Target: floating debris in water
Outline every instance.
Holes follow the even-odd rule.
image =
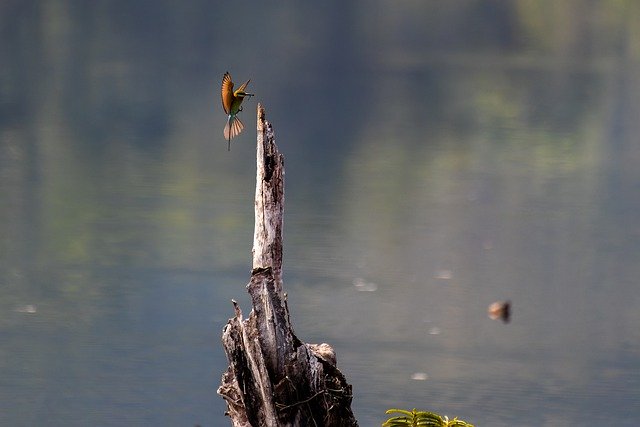
[[[364,292],[372,292],[376,291],[378,287],[376,283],[368,282],[361,278],[357,278],[353,280],[353,284],[356,288],[356,290]]]
[[[29,304],[30,305],[25,305],[17,307],[15,311],[19,313],[34,314],[37,312],[37,308],[35,305]]]
[[[451,280],[453,275],[451,270],[445,269],[440,269],[442,270],[438,270],[434,276],[436,279],[443,280]]]
[[[505,323],[508,323],[510,321],[511,313],[511,303],[508,299],[507,301],[501,301],[495,302],[490,305],[488,309],[488,314],[491,319],[496,320],[501,320]]]
[[[423,372],[416,372],[411,375],[411,379],[414,380],[419,381],[423,381],[428,379],[428,377],[427,373]]]
[[[441,329],[437,327],[431,327],[428,332],[431,335],[437,335],[441,334]]]

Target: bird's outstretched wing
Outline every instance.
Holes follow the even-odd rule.
[[[222,81],[221,90],[221,95],[222,105],[224,110],[226,114],[230,113],[232,103],[234,95],[233,88],[233,83],[230,75],[227,71],[223,77]]]
[[[238,88],[235,92],[244,92],[246,88],[250,81],[251,80],[248,80]]]

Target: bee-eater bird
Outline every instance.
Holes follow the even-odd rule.
[[[221,92],[222,105],[225,112],[228,115],[228,119],[224,129],[223,134],[228,143],[228,150],[230,150],[230,140],[239,134],[243,130],[244,126],[240,119],[236,115],[243,110],[242,109],[241,105],[245,97],[253,96],[253,94],[247,93],[245,90],[250,81],[249,80],[240,86],[237,90],[233,91],[233,84],[230,73],[226,72],[223,77],[222,81]]]

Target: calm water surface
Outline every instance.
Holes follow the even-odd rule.
[[[255,103],[264,104],[286,162],[285,283],[296,333],[306,342],[329,342],[336,348],[339,366],[354,387],[353,408],[362,427],[380,425],[389,407],[429,409],[485,426],[634,425],[640,423],[640,157],[640,9],[635,2],[540,2],[366,3],[279,6],[274,9],[240,2],[231,10],[204,2],[167,3],[104,1],[83,5],[67,1],[23,3],[11,0],[0,6],[0,379],[0,424],[16,426],[228,425],[223,402],[215,393],[227,364],[219,339],[235,298],[249,312],[245,286],[249,276],[253,220]],[[237,80],[250,79],[255,94],[242,113],[247,128],[227,152],[218,90],[222,74],[228,69]],[[513,320],[506,325],[487,318],[487,305],[502,298],[513,301]]]

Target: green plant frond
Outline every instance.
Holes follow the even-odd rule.
[[[403,419],[393,420],[389,420],[381,425],[384,427],[402,427],[411,426],[413,425],[410,419],[404,418]]]
[[[446,426],[446,425],[442,418],[438,415],[433,413],[427,412],[418,413],[418,416],[415,422],[415,426],[437,427]]]
[[[438,420],[432,419],[421,419],[417,421],[412,425],[423,427],[440,427],[445,426],[445,424]]]
[[[465,422],[456,418],[453,418],[455,419],[449,421],[446,425],[448,427],[474,427],[473,425]]]
[[[390,409],[385,412],[386,414],[397,413],[401,413],[406,415],[404,416],[413,416],[414,412],[415,414],[416,409],[415,408],[411,411],[410,411],[399,409]]]
[[[390,409],[386,411],[387,414],[396,413],[404,414],[401,416],[392,417],[382,424],[382,427],[399,427],[406,426],[417,427],[421,426],[428,427],[475,427],[471,424],[469,424],[456,418],[449,420],[447,416],[443,417],[435,413],[426,411],[417,411],[415,408],[411,411],[396,409]]]

